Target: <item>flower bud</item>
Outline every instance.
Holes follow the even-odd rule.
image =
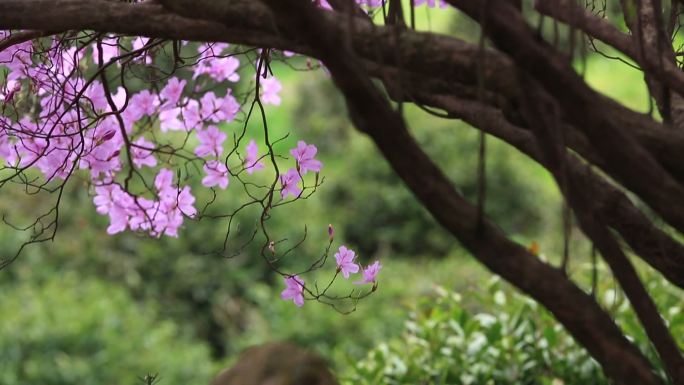
[[[106,141],[110,140],[115,136],[116,132],[115,130],[109,130],[102,136],[101,141]]]
[[[329,240],[332,241],[334,237],[334,230],[332,224],[329,224],[328,226],[328,230]]]

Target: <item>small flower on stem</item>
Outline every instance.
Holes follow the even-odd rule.
[[[367,266],[363,271],[363,280],[352,282],[355,284],[359,284],[374,283],[374,291],[378,283],[376,281],[378,273],[382,267],[379,261],[375,261],[372,265]]]
[[[281,298],[284,300],[293,300],[296,306],[300,307],[303,306],[304,302],[303,292],[304,288],[304,281],[296,275],[288,277],[284,279],[286,287],[281,293]]]
[[[340,246],[338,253],[335,254],[335,257],[338,271],[341,271],[345,279],[349,278],[350,273],[357,273],[359,270],[359,265],[353,262],[356,256],[354,251],[348,249],[344,246]]]

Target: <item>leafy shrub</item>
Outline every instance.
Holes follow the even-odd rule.
[[[93,280],[83,280],[75,275],[69,274],[40,283],[34,282],[1,286],[0,307],[0,385],[86,385],[138,384],[142,375],[159,373],[164,385],[204,384],[208,382],[214,372],[207,348],[179,332],[177,325],[168,321],[157,321],[155,308],[137,306],[124,290]]]
[[[494,303],[486,307],[493,313],[477,312],[468,310],[459,294],[437,287],[432,298],[424,298],[411,313],[401,337],[380,344],[368,353],[367,357],[359,362],[343,380],[349,384],[520,384],[607,384],[597,363],[563,331],[560,325],[534,302],[502,289],[496,283],[492,287]]]
[[[370,384],[459,384],[537,384],[564,385],[609,384],[598,364],[581,348],[552,316],[540,305],[493,278],[486,289],[478,288],[463,296],[464,290],[451,291],[437,286],[431,296],[424,296],[412,309],[401,336],[379,344],[369,352],[365,358],[351,365],[343,374],[343,383],[359,385]],[[597,265],[596,298],[612,315],[616,322],[654,365],[661,378],[667,383],[665,374],[640,322],[623,293],[617,290],[614,280],[605,266]],[[680,338],[684,333],[684,316],[681,305],[684,301],[684,293],[647,267],[640,264],[639,269],[649,292],[664,316],[676,340],[684,347]],[[573,273],[583,287],[591,288],[591,265],[580,262]]]

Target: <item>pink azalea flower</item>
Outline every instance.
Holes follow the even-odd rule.
[[[107,185],[95,187],[96,194],[93,199],[93,201],[96,207],[96,211],[101,214],[108,214],[115,205],[114,198],[114,192],[121,189],[117,184],[110,184],[112,185]]]
[[[183,128],[188,131],[200,126],[203,120],[203,117],[200,113],[200,104],[195,100],[189,100],[185,106],[182,110],[182,116],[184,123]]]
[[[217,58],[210,60],[208,72],[209,76],[213,79],[220,82],[227,80],[231,82],[237,82],[241,78],[237,72],[240,63],[238,58],[231,56],[231,57],[221,58]]]
[[[200,100],[200,109],[199,111],[202,118],[206,119],[210,119],[215,122],[221,121],[215,113],[220,106],[221,102],[219,98],[212,92],[206,92]]]
[[[377,7],[382,6],[382,4],[383,0],[357,0],[357,4],[358,3],[361,5],[365,5],[371,7]]]
[[[195,209],[194,205],[196,198],[192,195],[190,186],[185,186],[179,193],[176,201],[178,209],[185,215],[189,217],[193,217],[197,214],[197,210]]]
[[[203,168],[206,174],[206,175],[201,181],[204,186],[207,187],[219,186],[221,189],[225,189],[229,184],[228,174],[228,170],[226,166],[221,162],[214,160],[206,163]]]
[[[282,88],[280,81],[272,76],[267,78],[262,78],[259,80],[260,86],[261,96],[261,101],[265,104],[269,104],[277,106],[281,104],[281,99],[279,93]]]
[[[154,184],[157,191],[161,192],[172,188],[173,177],[174,175],[172,171],[165,168],[161,168],[155,178]]]
[[[97,111],[105,111],[108,107],[108,102],[106,98],[102,84],[98,81],[93,81],[89,87],[85,91],[84,95],[87,99],[92,105],[93,109]]]
[[[244,162],[247,173],[251,174],[255,171],[261,170],[265,167],[262,161],[258,161],[259,156],[258,155],[258,147],[255,141],[252,138],[246,148],[246,154]]]
[[[154,144],[148,141],[143,138],[140,138],[132,143],[136,146],[131,146],[131,152],[133,163],[135,167],[140,168],[144,166],[154,167],[157,165],[157,161],[153,154],[151,150],[145,148],[155,148]]]
[[[128,225],[129,217],[125,209],[115,206],[109,212],[110,224],[106,230],[108,234],[112,235],[117,233],[122,232],[126,229]]]
[[[281,298],[284,300],[293,300],[296,306],[301,307],[304,303],[304,298],[303,294],[304,288],[304,281],[296,275],[294,276],[284,278],[284,280],[286,287],[281,293]]]
[[[163,231],[167,224],[167,218],[163,209],[158,201],[153,201],[145,198],[139,197],[128,206],[128,213],[130,216],[128,224],[132,231],[146,231],[153,236],[159,236]]]
[[[95,129],[88,132],[88,151],[80,160],[80,167],[89,169],[93,177],[96,178],[102,173],[106,173],[116,171],[121,168],[121,163],[119,159],[119,154],[123,143],[123,139],[119,132],[118,124],[113,126],[114,120],[104,120]]]
[[[382,267],[379,261],[375,261],[375,263],[366,267],[363,271],[363,280],[352,282],[355,284],[360,284],[375,283],[376,281],[377,275]]]
[[[445,0],[414,0],[414,6],[419,6],[425,4],[430,8],[434,8],[437,4],[437,1],[439,1],[439,7],[441,8],[445,8],[449,5],[448,4]]]
[[[133,40],[132,44],[133,50],[139,50],[143,48],[149,41],[149,38],[137,37]],[[152,63],[152,59],[147,50],[143,53],[142,57],[144,60],[145,64],[150,64]]]
[[[119,50],[118,39],[114,38],[105,38],[102,42],[102,49],[103,59],[104,63],[108,63],[112,58],[119,56]],[[98,60],[96,55],[95,57],[95,60]],[[98,53],[95,54],[98,55],[100,54]],[[118,62],[116,65],[118,66]]]
[[[335,255],[338,270],[341,271],[345,279],[349,278],[350,273],[357,273],[359,270],[359,265],[353,262],[356,256],[354,251],[348,249],[344,246],[340,246],[339,250]]]
[[[198,213],[194,206],[196,198],[192,195],[190,186],[186,186],[179,190],[178,188],[171,186],[159,192],[159,196],[161,200],[159,210],[168,214],[168,218],[172,218],[175,214],[172,212],[175,210],[180,210],[179,214],[188,216],[189,217],[193,217]]]
[[[322,167],[322,163],[314,158],[317,152],[317,149],[315,145],[309,145],[302,141],[298,141],[297,147],[290,150],[290,154],[294,156],[299,166],[299,169],[302,174],[304,174],[309,171],[319,172]]]
[[[221,101],[220,105],[217,112],[219,119],[224,121],[229,122],[233,121],[235,117],[240,110],[240,105],[238,102],[229,90],[229,91],[226,95]]]
[[[180,80],[176,77],[172,77],[165,86],[160,93],[161,98],[164,99],[164,105],[173,106],[177,104],[187,83],[187,80]]]
[[[281,191],[281,195],[283,199],[290,195],[296,198],[301,194],[302,190],[298,185],[301,180],[300,176],[296,169],[290,169],[284,174],[280,175],[280,180],[282,187]]]
[[[185,125],[178,119],[181,110],[180,106],[175,108],[172,108],[161,111],[159,115],[160,124],[160,128],[162,132],[166,132],[170,130],[176,131],[185,129]]]
[[[197,136],[200,142],[200,145],[196,147],[195,152],[196,156],[205,157],[209,155],[218,156],[222,153],[223,149],[222,144],[228,136],[225,133],[221,132],[217,126],[212,125],[205,130],[197,131]]]
[[[198,46],[197,51],[205,57],[208,57],[217,55],[221,55],[223,51],[231,46],[227,43],[205,43],[207,44],[202,44]]]
[[[15,95],[21,91],[22,87],[21,83],[18,81],[12,80],[0,87],[0,100],[5,104],[9,103],[13,100]]]
[[[137,109],[144,115],[151,116],[155,114],[159,105],[156,95],[152,94],[149,90],[144,90],[139,93],[134,95],[129,103],[129,108],[133,108]]]
[[[101,214],[108,214],[110,220],[110,224],[107,229],[107,234],[115,234],[124,231],[128,226],[129,220],[128,207],[134,204],[132,198],[127,192],[123,191],[119,185],[112,184],[95,187],[96,195],[93,200],[97,208],[97,212]]]

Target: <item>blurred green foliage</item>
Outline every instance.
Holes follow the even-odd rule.
[[[92,279],[84,280],[73,274],[56,275],[45,281],[27,281],[12,285],[0,284],[0,312],[2,319],[0,326],[0,383],[4,385],[25,385],[30,384],[53,385],[78,384],[101,385],[140,383],[138,376],[160,373],[165,385],[181,385],[192,383],[207,383],[214,371],[206,346],[188,337],[172,320],[158,320],[156,306],[148,303],[144,308],[136,303],[124,289]]]
[[[572,338],[548,312],[535,302],[495,279],[476,291],[454,291],[439,287],[413,305],[401,334],[380,343],[361,360],[353,363],[341,375],[344,384],[366,385],[377,384],[437,384],[467,385],[472,384],[524,384],[555,385],[612,384],[604,376],[599,365]],[[614,290],[614,283],[603,266],[599,265],[603,279],[596,291],[597,299],[612,315],[625,332],[655,365],[664,383],[668,383],[663,369],[637,318],[624,297]],[[668,323],[674,336],[681,336],[684,331],[684,318],[681,305],[684,297],[680,290],[649,271],[646,275],[650,291]],[[589,274],[590,266],[584,265],[584,274]]]

